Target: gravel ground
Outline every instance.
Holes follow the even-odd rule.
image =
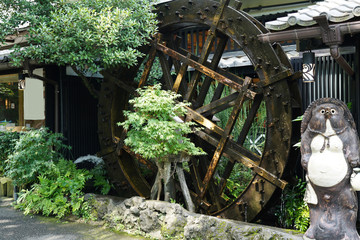
[[[12,199],[6,198],[0,198],[0,240],[96,240],[120,240],[133,240],[146,239],[139,237],[135,237],[124,234],[112,232],[112,231],[101,226],[87,223],[82,223],[70,221],[60,221],[54,218],[37,216],[24,216],[22,212],[15,210],[11,207],[11,203]]]

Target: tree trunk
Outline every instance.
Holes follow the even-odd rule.
[[[164,162],[164,196],[164,201],[169,202],[170,202],[170,198],[174,196],[171,196],[171,180],[170,182],[171,174],[171,162],[169,161],[165,161],[167,162]]]
[[[182,163],[183,161],[187,161],[189,160],[189,156],[184,156],[182,153],[181,158],[181,163],[176,164],[176,173],[177,173],[181,188],[183,195],[184,196],[187,208],[190,212],[195,212],[195,207],[192,201],[191,197],[186,181],[183,170]]]
[[[155,197],[157,194],[159,190],[159,182],[161,187],[161,181],[160,172],[158,171],[156,176],[155,181],[151,189],[150,197],[153,201],[155,198]]]

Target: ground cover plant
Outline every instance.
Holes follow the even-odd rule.
[[[62,143],[63,139],[61,134],[53,133],[45,128],[40,128],[19,133],[13,132],[1,132],[0,137],[0,164],[6,177],[10,177],[15,185],[22,188],[17,201],[15,207],[24,211],[25,214],[42,214],[47,216],[52,215],[58,218],[62,218],[71,214],[87,219],[91,218],[91,209],[84,200],[84,186],[91,180],[98,194],[106,194],[110,191],[111,186],[106,176],[106,172],[103,166],[99,165],[90,171],[82,169],[77,169],[75,164],[72,161],[63,159],[65,151],[70,148]]]
[[[82,191],[85,185],[86,181],[92,177],[88,170],[76,169],[75,163],[62,159],[56,163],[52,164],[46,172],[38,176],[39,182],[32,185],[29,190],[24,190],[21,192],[15,207],[24,211],[25,214],[42,214],[46,216],[52,215],[58,218],[62,218],[67,215],[71,214],[88,219],[90,218],[90,208],[87,202],[84,201],[84,195]]]

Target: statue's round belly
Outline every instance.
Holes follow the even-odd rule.
[[[318,136],[313,139],[311,144],[312,154],[309,160],[308,165],[308,176],[311,182],[318,186],[326,187],[330,187],[335,185],[339,183],[346,177],[348,170],[348,165],[343,153],[342,148],[342,141],[336,136],[330,137],[329,147],[326,146],[322,153],[320,150],[324,143],[324,139],[322,136]]]

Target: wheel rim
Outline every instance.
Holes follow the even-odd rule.
[[[194,103],[188,112],[187,119],[194,121],[206,129],[196,133],[194,140],[203,147],[211,150],[205,159],[193,158],[191,164],[191,175],[193,196],[199,212],[246,221],[251,221],[261,212],[277,188],[285,188],[286,182],[281,180],[290,150],[291,131],[291,95],[287,80],[294,74],[282,51],[270,45],[259,42],[256,36],[267,31],[261,25],[244,13],[226,5],[228,1],[220,3],[213,1],[190,1],[178,0],[158,5],[157,10],[160,22],[159,31],[162,35],[161,40],[153,40],[144,69],[150,69],[155,55],[159,57],[163,73],[163,84],[168,89],[180,92],[185,99]],[[105,162],[110,170],[110,175],[118,189],[123,189],[125,178],[140,196],[148,197],[150,193],[150,184],[137,167],[137,162],[129,149],[125,148],[121,149],[121,129],[116,127],[116,122],[123,120],[122,110],[126,108],[130,93],[134,91],[133,79],[140,66],[129,69],[119,69],[116,80],[111,74],[105,74],[99,101],[99,138]],[[224,184],[235,166],[229,160],[219,185],[213,179],[221,155],[225,155],[235,163],[240,162],[253,171],[253,176],[245,190],[230,202],[226,202],[221,196],[224,189]],[[217,67],[229,38],[242,49],[249,58],[260,81],[255,83],[249,78],[241,78],[222,70]],[[266,141],[260,157],[242,146],[262,102],[266,104]],[[200,56],[196,56],[177,46],[174,36],[180,29],[205,26],[210,33],[204,45]],[[230,136],[242,105],[247,101],[251,101],[249,113],[237,140],[233,140]],[[226,85],[235,92],[227,96],[216,95],[209,104],[204,105],[204,100],[209,91],[208,87],[215,81],[219,86]],[[211,116],[226,108],[231,108],[230,120],[223,130],[212,121]],[[182,83],[188,66],[196,69],[188,86]],[[211,63],[206,61],[214,40],[218,43]],[[156,168],[151,162],[141,159],[142,164],[155,172]],[[148,76],[144,70],[139,86],[145,84]],[[195,76],[200,72],[209,77],[201,81]],[[175,69],[177,74],[175,80],[170,74],[171,67]],[[199,83],[203,84],[198,92],[196,90]]]

